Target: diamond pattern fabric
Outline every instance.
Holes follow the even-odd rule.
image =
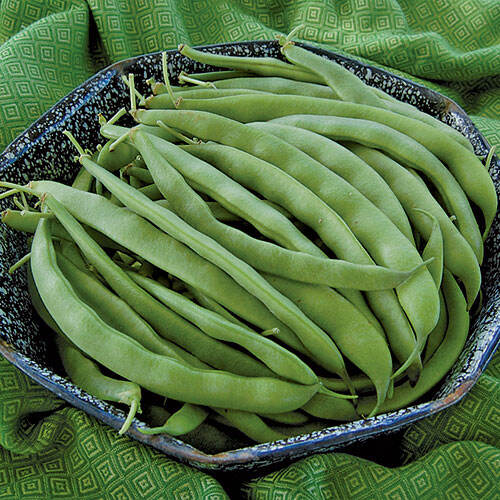
[[[302,40],[355,56],[403,75],[448,95],[466,110],[491,144],[500,144],[500,3],[496,0],[268,0],[0,0],[0,150],[59,99],[102,67],[130,56],[176,47],[181,41],[196,45],[232,41],[273,38],[277,33],[287,33],[302,22],[308,26],[298,34]],[[13,499],[221,499],[232,498],[271,499],[326,499],[331,498],[384,499],[491,499],[500,497],[500,419],[500,357],[498,353],[469,395],[458,404],[433,417],[422,420],[388,441],[377,439],[348,453],[330,453],[306,458],[268,474],[248,476],[235,474],[212,476],[179,463],[112,430],[44,390],[4,360],[0,359],[0,498]]]

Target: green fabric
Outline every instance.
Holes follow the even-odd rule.
[[[496,0],[345,0],[336,2],[304,0],[86,0],[0,0],[0,149],[2,149],[52,104],[105,65],[138,54],[174,47],[181,42],[196,44],[271,38],[277,33],[287,33],[302,22],[308,25],[298,35],[304,40],[361,57],[423,83],[455,99],[467,111],[491,144],[500,144],[500,3]],[[500,357],[498,353],[469,395],[460,404],[408,428],[400,437],[383,437],[344,451],[305,458],[268,475],[209,475],[176,462],[117,433],[70,406],[37,385],[3,359],[0,363],[0,498],[21,499],[77,498],[81,499],[194,498],[316,499],[321,498],[410,498],[449,499],[498,498],[500,478],[500,400]]]

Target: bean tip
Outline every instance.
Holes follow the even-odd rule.
[[[178,46],[178,50],[181,54],[183,50],[186,46],[186,44],[182,43],[181,42]]]

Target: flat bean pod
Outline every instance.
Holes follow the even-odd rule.
[[[318,200],[314,198],[308,202],[314,204],[310,207],[315,206],[318,215],[317,219],[309,210],[303,210],[303,215],[309,220],[309,225],[315,229],[322,237],[325,242],[329,242],[329,246],[334,250],[344,243],[344,239],[346,242],[344,255],[349,255],[361,245],[356,241],[351,232],[337,214],[331,212],[326,205],[320,206],[316,206]],[[279,205],[287,208],[286,202],[275,198],[280,196],[287,197],[293,205],[301,197],[308,199],[313,195],[299,183],[296,183],[292,178],[286,175],[279,179],[275,177],[280,174],[274,168],[275,172],[270,173],[271,177],[264,179],[262,185],[256,188],[263,195],[263,188],[272,179],[272,184],[277,185],[284,182],[287,187],[283,193],[278,193],[275,189],[271,189],[265,197],[269,200],[274,201]],[[197,118],[200,114],[181,111],[177,114],[171,115],[170,111],[154,111],[150,110],[143,112],[139,111],[135,116],[141,116],[149,121],[149,123],[155,125],[161,117],[175,120],[181,117],[180,123],[175,122],[178,128],[182,128],[182,124],[187,120],[191,120],[192,128],[201,134],[210,133],[202,120],[201,124]],[[261,233],[276,240],[277,230],[281,227],[276,223],[272,224],[267,230],[264,224],[265,219],[271,222],[269,210],[266,218],[258,220],[258,224],[253,221],[252,212],[240,213],[238,210],[240,206],[247,206],[242,203],[249,198],[240,198],[239,203],[234,203],[229,206],[223,205],[227,208],[250,221]],[[237,190],[238,183],[229,184],[224,176],[216,175],[217,169],[210,169],[211,176],[204,175],[209,167],[205,166],[197,175],[203,175],[206,183],[213,177],[217,182],[214,186],[210,184],[210,189],[206,191],[212,197],[224,205],[224,198],[217,197],[218,191],[217,187],[223,183],[228,189],[224,193],[236,193],[242,195],[246,194],[242,191]],[[364,314],[374,319],[372,314],[359,293],[346,289],[342,289],[342,294],[351,301],[355,302],[358,307],[363,309]],[[323,252],[313,245],[306,239],[307,249],[302,245],[299,247],[288,244],[278,240],[285,247],[323,256]],[[244,161],[254,162],[255,158],[251,155],[247,155],[242,158],[238,158],[239,151],[230,149],[226,150],[228,156],[234,156],[234,158],[228,158],[228,163]],[[385,316],[395,331],[401,328],[405,328],[406,320],[402,320],[396,325],[398,316],[393,314]],[[211,125],[217,127],[231,125],[231,122],[221,123],[222,117],[202,113],[201,116],[212,120]],[[206,151],[204,146],[201,150],[195,146],[187,146],[186,149],[193,152],[198,156]],[[204,181],[198,176],[197,181],[198,189],[202,189],[201,185]],[[190,175],[189,171],[184,170],[181,172],[186,178]],[[261,204],[261,210],[254,210],[253,213],[257,214],[261,214],[263,208]],[[369,264],[374,263],[370,260],[358,262]],[[289,222],[281,219],[281,224],[290,224]],[[340,231],[336,239],[331,236],[339,231]],[[241,179],[237,179],[239,183],[246,184]],[[410,338],[412,335],[407,327],[407,332]],[[290,182],[295,182],[295,186],[289,186]],[[288,229],[290,226],[282,226]],[[159,142],[157,147],[161,148]],[[324,213],[326,209],[329,213]],[[364,248],[360,250],[364,253]],[[251,183],[249,187],[254,186]]]
[[[220,203],[208,201],[207,204],[214,215],[218,220],[225,221],[242,221],[243,219],[239,216],[231,212],[222,206]],[[153,184],[153,179],[147,168],[141,168],[133,166],[126,169],[125,174],[132,175],[139,177],[145,184]],[[263,200],[261,201],[273,208],[289,219],[293,216],[288,211],[276,204],[267,200]],[[162,200],[162,203],[166,203],[168,208],[168,200]],[[207,169],[211,168],[210,164],[205,164]]]
[[[172,149],[168,143],[158,140],[153,137],[147,137],[163,156],[169,155],[171,165],[178,170],[191,186],[217,200],[222,206],[251,223],[263,235],[289,249],[299,251],[324,258],[324,253],[298,230],[287,218],[273,206],[260,199],[231,178],[207,163],[189,156],[190,162],[177,161],[171,156],[172,152],[181,155],[176,149]],[[189,151],[189,147],[185,148]]]
[[[287,331],[293,336],[289,329],[274,317],[263,304],[243,289],[218,268],[200,257],[188,248],[167,235],[142,218],[127,209],[118,207],[103,197],[73,189],[60,183],[48,181],[37,181],[30,184],[32,190],[41,195],[46,192],[54,195],[66,208],[71,214],[81,222],[104,234],[109,238],[138,255],[157,267],[175,276],[200,290],[241,317],[265,330],[278,327],[282,332]]]
[[[107,149],[103,156],[107,155],[109,152],[109,148],[114,141],[121,137],[129,131],[129,128],[112,124],[105,123],[100,126],[100,134],[109,139],[113,140],[107,144]],[[177,142],[178,138],[167,130],[154,126],[145,126],[138,126],[143,131],[162,138],[163,139],[172,142]],[[98,163],[101,164],[102,158],[98,158]],[[124,153],[128,150],[124,148]],[[106,164],[100,165],[106,167]],[[122,164],[126,165],[126,162]]]
[[[88,155],[81,155],[80,160],[82,165],[101,181],[105,187],[130,209],[154,223],[161,229],[185,244],[229,274],[240,285],[265,304],[268,309],[280,320],[291,328],[317,362],[329,370],[338,374],[343,378],[348,378],[341,356],[336,346],[327,335],[308,318],[288,299],[278,292],[250,266],[239,259],[213,240],[194,229],[172,212],[156,204],[123,182],[91,160]]]
[[[218,222],[210,211],[207,205],[188,185],[182,176],[171,166],[178,165],[179,170],[192,167],[193,163],[201,161],[178,147],[167,142],[162,144],[161,157],[151,137],[136,131],[132,139],[144,158],[157,186],[167,200],[172,210],[194,228],[214,239],[238,257],[258,270],[300,281],[337,287],[364,290],[377,290],[394,288],[410,277],[412,272],[403,272],[375,266],[354,264],[347,261],[322,258],[288,250],[268,242],[256,239],[237,229]]]
[[[424,359],[423,360],[424,363],[430,359],[441,343],[446,333],[448,322],[448,315],[443,295],[440,289],[440,314],[438,322],[435,328],[429,335],[426,346]]]
[[[250,352],[277,374],[287,379],[307,385],[317,383],[317,378],[310,368],[294,354],[269,339],[258,334],[247,327],[237,325],[227,320],[218,314],[198,306],[188,299],[152,280],[129,271],[128,275],[138,284],[168,307],[191,322],[195,324],[208,335],[217,339],[237,344]]]
[[[337,398],[325,393],[318,392],[304,405],[300,409],[315,417],[325,419],[337,421],[354,421],[360,418],[353,404],[349,400]]]
[[[459,286],[449,271],[445,269],[443,276],[443,293],[448,313],[448,325],[444,339],[440,345],[424,366],[417,384],[413,387],[407,382],[395,388],[393,397],[385,402],[378,412],[386,412],[406,407],[422,396],[436,385],[446,374],[456,361],[465,344],[468,333],[470,320],[465,300]],[[357,411],[366,416],[373,408],[375,399],[371,397],[360,397]]]
[[[428,240],[422,252],[422,256],[425,260],[432,259],[428,266],[428,268],[438,289],[441,287],[443,268],[443,238],[439,223],[436,217],[429,212],[422,209],[414,209],[431,218],[432,222],[432,230]]]
[[[378,106],[382,104],[380,98],[374,93],[373,89],[368,86],[353,73],[346,68],[339,64],[296,45],[292,42],[285,40],[283,36],[280,42],[283,45],[281,51],[288,61],[300,68],[315,75],[331,88],[342,100],[357,103],[362,103],[374,106]]]
[[[269,442],[286,439],[287,436],[274,430],[263,421],[258,415],[251,413],[240,411],[230,410],[219,408],[212,408],[218,413],[226,419],[233,426],[241,432],[252,439],[252,440],[260,443]]]
[[[436,157],[420,144],[409,137],[381,124],[366,120],[329,116],[303,115],[292,115],[276,119],[276,122],[301,127],[327,136],[336,140],[357,142],[363,145],[380,149],[402,164],[423,172],[430,178],[444,200],[449,210],[456,216],[459,229],[474,250],[479,263],[481,264],[484,251],[480,231],[468,200],[463,190],[458,182],[448,169]]]
[[[312,114],[331,115],[331,122],[339,125],[339,137],[331,132],[329,136],[343,140],[354,140],[345,135],[348,131],[354,133],[343,118],[363,119],[352,126],[360,130],[355,141],[368,145],[375,145],[369,140],[381,134],[392,135],[387,145],[387,137],[383,136],[388,151],[397,159],[405,158],[405,162],[412,167],[425,172],[432,180],[451,209],[457,217],[461,230],[475,250],[480,263],[483,255],[482,239],[473,214],[465,194],[481,208],[484,218],[486,235],[496,212],[497,200],[493,184],[488,173],[474,154],[434,128],[426,124],[377,107],[339,101],[298,96],[272,95],[247,95],[206,100],[184,99],[182,103],[182,109],[193,109],[212,112],[243,122],[264,121],[277,118],[279,123],[297,126],[297,119],[293,115],[307,114],[314,121]],[[470,170],[477,174],[477,182],[471,181]],[[378,129],[375,124],[389,126],[391,130]],[[318,132],[322,127],[314,127],[300,126]],[[446,163],[451,172],[437,159],[439,158]],[[321,116],[322,123],[329,120]],[[446,186],[449,195],[443,194]],[[468,162],[463,162],[464,156]]]
[[[141,389],[137,384],[129,381],[112,378],[103,374],[95,362],[87,357],[70,342],[50,315],[42,301],[34,282],[31,270],[28,270],[28,288],[33,306],[38,314],[44,321],[56,334],[55,339],[57,347],[63,366],[71,381],[76,385],[93,396],[100,399],[128,405],[130,410],[118,434],[123,434],[129,429],[136,412],[140,411]]]
[[[239,89],[246,88],[259,91],[278,94],[299,95],[306,95],[314,97],[327,98],[338,98],[337,94],[327,86],[313,83],[303,82],[281,77],[243,77],[227,79],[213,82],[218,89]]]
[[[237,318],[230,312],[214,300],[209,297],[205,295],[195,288],[188,285],[188,289],[198,303],[203,307],[216,313],[230,321],[241,326],[247,326]]]
[[[36,212],[24,212],[8,209],[2,213],[2,222],[16,230],[34,234],[38,223],[41,218],[51,218],[51,231],[54,236],[60,239],[68,241],[73,241],[67,232],[55,219],[52,214]],[[101,233],[87,226],[86,230],[93,239],[102,247],[119,250],[124,250],[124,247],[116,243]]]
[[[271,57],[249,57],[225,56],[195,49],[184,44],[180,44],[178,49],[181,54],[193,60],[218,67],[222,67],[254,73],[263,76],[279,76],[289,78],[295,80],[315,81],[317,83],[324,83],[320,77],[316,78],[309,72],[297,68],[292,65]]]
[[[357,144],[349,143],[348,147],[365,161],[383,177],[400,200],[411,222],[424,239],[428,240],[432,230],[432,224],[429,218],[413,209],[421,207],[436,217],[439,222],[443,238],[443,245],[444,265],[464,283],[468,303],[470,308],[480,290],[481,276],[479,264],[471,247],[423,182],[415,177],[406,169],[380,151]]]
[[[321,200],[295,179],[273,165],[249,154],[229,147],[215,144],[206,144],[198,146],[188,146],[187,149],[194,154],[215,165],[242,184],[258,191],[265,196],[288,209],[296,217],[314,229],[328,246],[339,256],[360,262],[373,262],[349,231],[340,232],[345,227],[336,224],[337,219],[335,213]],[[394,293],[386,291],[367,293],[367,299],[384,327],[392,348],[401,362],[406,361],[413,351],[415,344],[413,333]],[[276,184],[284,187],[278,191],[273,188]],[[359,302],[346,297],[359,308]]]
[[[385,339],[352,304],[330,288],[299,284],[295,282],[274,276],[265,275],[266,279],[276,288],[292,300],[323,329],[330,335],[343,354],[369,377],[376,389],[379,405],[386,399],[392,373],[392,358]]]
[[[178,411],[170,415],[162,426],[148,429],[138,429],[142,434],[151,435],[164,434],[168,434],[172,436],[179,436],[191,432],[204,422],[208,415],[208,410],[200,406],[189,403],[185,403]]]
[[[271,123],[248,124],[270,133],[293,145],[342,177],[359,191],[385,214],[408,239],[413,242],[412,230],[407,217],[398,199],[380,175],[378,174],[363,161],[357,161],[358,157],[341,145],[320,135],[310,131]]]
[[[79,297],[97,313],[106,323],[134,339],[150,351],[159,354],[172,357],[181,361],[188,357],[188,352],[179,353],[180,348],[158,335],[128,304],[113,293],[97,279],[79,269],[61,253],[56,251],[58,265],[61,270]],[[192,363],[191,356],[188,360]]]
[[[465,193],[482,211],[485,225],[484,236],[488,232],[497,209],[497,198],[493,183],[489,175],[478,158],[471,151],[459,144],[447,135],[425,123],[393,112],[375,107],[346,102],[298,96],[292,99],[287,96],[252,96],[238,97],[238,106],[247,111],[246,115],[239,112],[238,121],[268,120],[272,117],[283,117],[285,107],[287,115],[298,114],[309,114],[332,115],[348,118],[355,118],[373,121],[390,127],[415,140],[443,162],[454,176]],[[192,102],[194,109],[204,109],[231,117],[230,113],[222,111],[228,106],[232,107],[232,97],[211,100],[199,106]],[[183,107],[187,107],[191,101],[184,100]],[[436,182],[435,177],[430,177]],[[252,104],[258,102],[258,106]]]
[[[221,81],[225,79],[231,79],[249,76],[249,72],[228,70],[222,70],[220,71],[211,71],[203,73],[195,73],[189,74],[183,73],[188,76],[188,78],[196,80],[200,82],[208,82]],[[154,82],[151,86],[153,95],[157,95],[169,92],[164,82]],[[189,86],[181,85],[180,84],[179,89],[186,88],[190,88]],[[182,72],[179,77],[179,80],[182,76]],[[180,79],[180,83],[182,83]]]
[[[104,278],[111,288],[152,326],[161,335],[184,348],[200,359],[217,368],[249,376],[272,376],[272,372],[261,363],[249,356],[225,344],[207,336],[197,328],[169,309],[152,297],[134,282],[85,232],[80,224],[71,215],[60,202],[53,197],[49,197],[50,207],[60,222],[70,234],[86,258]]]
[[[304,413],[296,411],[292,412],[288,412],[279,414],[260,414],[259,416],[263,417],[271,421],[287,425],[302,425],[309,421],[309,417]]]
[[[282,49],[283,53],[288,60],[302,69],[307,70],[319,77],[323,78],[324,82],[337,94],[340,100],[388,109],[409,118],[415,118],[438,129],[455,141],[471,150],[471,146],[467,139],[454,129],[409,105],[390,98],[380,91],[367,85],[352,72],[333,60],[323,57],[290,42],[285,42]]]
[[[273,136],[226,118],[202,112],[195,113],[199,118],[197,122],[188,121],[182,117],[192,118],[189,112],[176,111],[173,116],[170,110],[147,110],[136,112],[137,120],[148,122],[156,118],[165,121],[184,123],[183,128],[189,127],[189,132],[197,131],[196,135],[203,139],[214,140],[240,148],[276,165],[316,193],[345,219],[367,247],[377,261],[391,267],[402,269],[421,264],[422,260],[412,245],[383,214],[351,186],[338,176],[296,148]],[[417,345],[412,357],[423,348],[426,337],[436,324],[439,313],[439,297],[431,276],[426,269],[421,269],[402,285],[397,288],[398,297],[416,333]],[[374,222],[377,228],[377,237],[374,238]],[[349,260],[354,259],[351,249]]]
[[[189,87],[182,90],[178,90],[174,93],[174,97],[181,100],[185,98],[208,99],[218,97],[224,97],[248,94],[260,94],[265,93],[256,90],[241,88],[242,89],[233,88],[219,89],[209,88]],[[144,106],[153,109],[161,109],[172,104],[171,95],[163,93],[164,94],[150,96],[145,101]]]
[[[93,310],[80,301],[71,287],[58,268],[54,249],[50,237],[47,221],[42,220],[35,234],[32,247],[32,263],[33,277],[38,290],[47,309],[61,329],[75,345],[92,358],[121,376],[155,393],[181,401],[204,405],[216,405],[220,407],[267,413],[277,413],[294,410],[306,403],[317,390],[317,386],[305,386],[271,378],[243,377],[221,371],[199,370],[187,367],[170,358],[154,354],[146,350],[135,341],[109,326],[100,319]],[[46,203],[50,204],[50,197],[46,197]],[[104,335],[107,341],[101,342]],[[143,370],[146,365],[149,369]]]

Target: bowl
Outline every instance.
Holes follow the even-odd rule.
[[[500,259],[496,251],[500,234],[499,219],[497,215],[485,245],[485,258],[483,266],[483,305],[473,319],[467,344],[452,370],[433,392],[429,393],[417,404],[401,410],[354,422],[331,426],[319,431],[276,442],[244,446],[236,449],[210,454],[197,449],[179,439],[163,435],[150,436],[139,433],[138,429],[147,425],[137,418],[128,433],[130,437],[155,448],[180,461],[204,470],[248,470],[272,466],[316,453],[324,452],[399,430],[405,426],[436,413],[459,401],[474,385],[495,351],[500,335],[500,296],[499,281]],[[120,108],[128,104],[128,91],[120,76],[134,73],[138,91],[147,92],[145,80],[151,77],[161,80],[161,53],[153,53],[128,59],[105,68],[62,99],[7,147],[0,157],[0,179],[24,184],[31,179],[48,179],[70,183],[76,174],[78,166],[73,160],[74,149],[61,133],[67,128],[85,147],[94,148],[104,140],[99,136],[98,112],[109,118]],[[9,275],[7,269],[26,252],[26,236],[0,225],[0,353],[27,375],[69,403],[115,429],[120,429],[126,415],[121,409],[93,397],[72,384],[64,375],[54,344],[33,309],[27,291],[25,270]],[[398,76],[329,51],[302,44],[305,48],[342,64],[366,82],[442,120],[461,132],[469,139],[478,155],[485,156],[491,148],[464,111],[455,103],[441,94]],[[277,41],[251,41],[207,46],[203,50],[229,55],[281,57]],[[218,70],[187,59],[176,51],[168,51],[168,66],[174,84],[180,71],[202,72]],[[494,156],[491,171],[498,193],[500,161]],[[11,202],[2,199],[0,209],[5,210]]]

